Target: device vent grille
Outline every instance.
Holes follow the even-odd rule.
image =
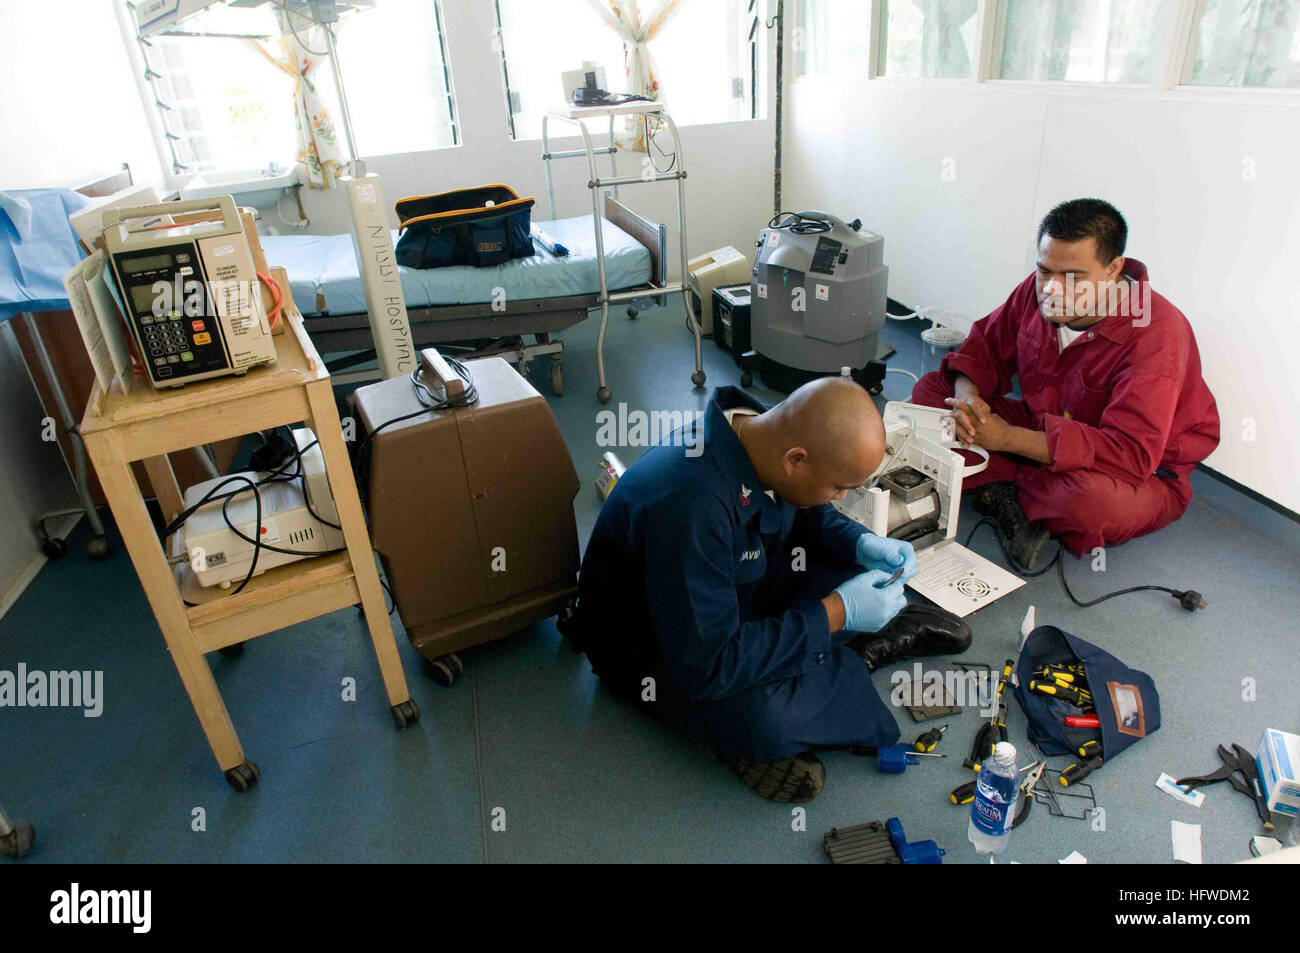
[[[314,530],[309,527],[304,529],[295,531],[291,533],[289,538],[291,543],[298,544],[308,542],[314,538]]]

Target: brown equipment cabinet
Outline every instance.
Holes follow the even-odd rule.
[[[558,613],[575,591],[579,557],[573,502],[581,484],[552,411],[540,394],[502,358],[490,357],[467,363],[479,396],[475,405],[418,415],[422,405],[408,377],[398,377],[357,389],[352,399],[367,434],[381,427],[370,442],[368,505],[372,546],[380,554],[398,611],[412,644],[430,663],[463,648],[498,639]],[[385,426],[386,422],[410,414],[418,416]]]

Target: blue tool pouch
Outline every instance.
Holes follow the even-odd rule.
[[[1088,741],[1101,741],[1103,759],[1108,762],[1130,746],[1158,729],[1160,725],[1159,697],[1152,680],[1147,674],[1127,667],[1114,656],[1092,644],[1052,626],[1039,626],[1030,633],[1022,651],[1017,671],[1019,682],[1014,694],[1028,720],[1028,736],[1044,755],[1076,754],[1079,747]],[[1088,712],[1061,698],[1048,696],[1030,690],[1029,684],[1046,665],[1083,664],[1095,712]],[[1065,724],[1065,717],[1094,714],[1098,717],[1099,728],[1074,727]]]

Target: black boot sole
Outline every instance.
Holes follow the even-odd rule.
[[[811,800],[819,794],[825,784],[825,769],[823,764],[814,754],[804,754],[772,762],[758,762],[738,756],[723,755],[721,759],[734,770],[744,786],[765,798],[780,803],[803,803]]]

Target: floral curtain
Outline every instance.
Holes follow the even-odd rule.
[[[294,78],[295,116],[298,141],[297,160],[306,167],[308,187],[319,189],[331,189],[345,169],[348,161],[339,144],[335,125],[317,84],[330,82],[331,66],[328,55],[322,53],[327,44],[322,27],[295,22],[296,34],[284,24],[285,35],[280,41],[281,60],[274,57],[259,43],[252,41],[268,60]],[[280,13],[282,19],[288,14]]]
[[[651,14],[643,18],[640,13],[638,0],[588,0],[589,4],[620,37],[627,47],[626,66],[629,93],[642,95],[652,100],[658,100],[660,92],[657,68],[649,44],[678,11],[686,0],[660,0]],[[638,122],[636,117],[627,117],[626,144],[637,151],[647,151],[644,135],[645,125]],[[654,0],[640,0],[649,5]]]

